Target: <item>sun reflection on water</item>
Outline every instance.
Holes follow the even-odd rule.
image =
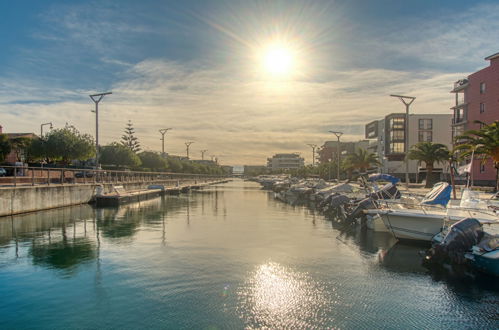
[[[240,315],[250,328],[258,327],[281,328],[313,328],[332,323],[332,307],[336,303],[334,291],[329,290],[306,274],[298,272],[277,263],[269,262],[258,267],[238,291],[238,311]]]

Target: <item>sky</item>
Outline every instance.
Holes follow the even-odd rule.
[[[449,113],[454,99],[450,91],[454,82],[488,65],[484,58],[499,51],[499,3],[495,1],[354,0],[328,1],[262,1],[194,0],[172,1],[151,0],[133,1],[125,0],[69,1],[8,0],[0,2],[0,124],[5,132],[39,132],[41,123],[52,122],[55,129],[74,124],[81,132],[95,135],[94,104],[88,94],[112,91],[99,105],[99,138],[101,146],[121,139],[127,121],[132,121],[143,150],[161,151],[160,128],[173,128],[165,134],[165,152],[185,156],[185,142],[191,141],[190,158],[201,158],[201,150],[206,150],[205,159],[214,156],[224,165],[262,165],[275,153],[299,153],[311,164],[312,151],[308,144],[320,145],[333,138],[329,130],[344,131],[343,141],[355,141],[363,138],[365,124],[391,113],[405,111],[402,102],[388,95],[401,94],[417,97],[410,110],[414,113]],[[277,46],[278,55],[270,58]]]

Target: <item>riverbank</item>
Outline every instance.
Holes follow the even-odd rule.
[[[168,188],[173,188],[180,191],[198,187],[203,184],[216,184],[226,180],[208,178],[206,179],[198,178],[195,180],[191,179],[177,180],[173,184],[172,180],[150,180],[139,182],[123,182],[114,184],[108,183],[94,183],[43,185],[28,186],[6,187],[0,187],[0,216],[7,216],[74,205],[90,203],[94,201],[97,189],[102,189],[104,193],[109,193],[113,191],[115,185],[120,185],[126,190],[144,190],[150,185],[163,185]]]

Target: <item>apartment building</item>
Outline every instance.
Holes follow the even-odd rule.
[[[285,169],[294,169],[299,168],[304,166],[304,158],[299,155],[300,154],[294,153],[284,153],[280,154],[276,154],[272,157],[267,159],[267,168],[274,170]]]
[[[485,58],[489,62],[489,66],[476,72],[471,74],[466,78],[456,81],[451,92],[455,94],[455,104],[451,109],[453,113],[452,126],[452,137],[458,136],[471,129],[479,129],[481,125],[474,122],[477,120],[489,124],[499,119],[499,52]],[[490,158],[485,164],[477,161],[473,163],[472,170],[472,177],[475,185],[495,185],[496,177],[496,171],[493,162]]]
[[[335,161],[337,159],[338,145],[338,141],[326,141],[317,151],[317,159],[319,164],[327,163],[331,160]],[[358,149],[362,149],[367,150],[370,142],[369,140],[359,140],[361,141],[349,142],[340,141],[339,147],[342,157],[355,152]]]
[[[405,144],[406,140],[405,133],[406,117],[405,113],[392,113],[379,120],[368,123],[365,127],[365,138],[371,140],[367,150],[376,154],[381,164],[380,169],[382,173],[388,173],[403,178],[405,171],[405,159],[406,155]],[[450,148],[452,144],[451,124],[452,116],[447,114],[409,114],[408,141],[409,149],[419,142],[425,141],[444,144]],[[413,160],[409,160],[409,172],[411,180],[415,180],[418,173],[424,171],[424,166],[419,166],[417,161]],[[443,166],[440,170],[445,171],[447,166]]]

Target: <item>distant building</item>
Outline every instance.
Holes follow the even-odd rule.
[[[21,149],[16,149],[16,147],[12,145],[12,149],[11,151],[6,157],[4,161],[6,163],[15,164],[13,163],[20,162],[25,162],[26,160],[26,151]],[[11,142],[16,139],[21,138],[26,138],[30,139],[37,138],[37,135],[33,133],[3,133],[3,128],[4,127],[0,126],[0,134],[5,134],[7,137]]]
[[[299,168],[304,166],[304,158],[298,154],[294,153],[283,153],[281,154],[276,154],[271,158],[267,158],[267,167],[272,170],[287,169],[294,169]]]
[[[323,164],[333,160],[333,161],[337,159],[338,141],[327,141],[317,150],[317,159],[319,164]],[[340,141],[340,152],[342,157],[355,152],[358,149],[362,149],[367,150],[369,144],[369,140],[361,140],[354,142],[344,142]]]
[[[499,119],[499,52],[484,59],[490,61],[489,66],[474,73],[465,78],[454,83],[454,87],[450,92],[455,94],[455,105],[450,109],[453,111],[452,130],[453,137],[458,136],[471,129],[480,129],[480,124],[473,123],[476,120],[489,124]],[[492,159],[483,164],[478,161],[473,162],[472,175],[474,183],[480,185],[495,185],[496,177],[496,171]]]
[[[371,140],[367,150],[376,154],[381,164],[380,172],[396,175],[402,178],[405,171],[405,158],[406,154],[405,145],[405,113],[392,113],[379,120],[368,123],[365,127],[365,138]],[[409,114],[409,139],[408,141],[409,149],[419,142],[425,141],[443,144],[451,148],[452,144],[451,128],[451,122],[452,116],[447,114]],[[416,178],[416,173],[421,171],[416,160],[409,160],[409,173],[412,179]]]

